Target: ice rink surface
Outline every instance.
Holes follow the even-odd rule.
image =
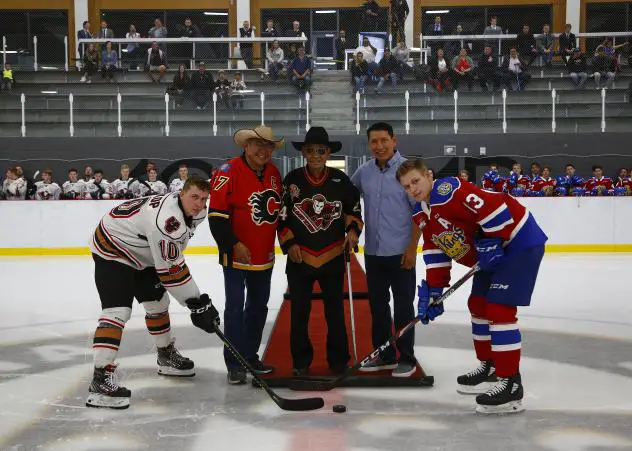
[[[0,322],[0,450],[144,450],[317,451],[422,450],[489,451],[528,450],[579,451],[632,450],[632,255],[584,254],[550,254],[545,257],[531,307],[519,309],[519,321],[523,333],[522,366],[526,413],[498,417],[474,414],[474,397],[456,394],[456,376],[476,367],[466,302],[469,284],[446,301],[446,314],[430,325],[416,327],[416,354],[427,373],[436,377],[433,388],[400,389],[365,388],[339,389],[323,393],[327,405],[319,411],[297,413],[281,411],[262,391],[249,386],[227,386],[219,339],[192,327],[186,310],[173,302],[170,315],[179,350],[196,362],[197,376],[191,379],[169,379],[156,375],[155,349],[144,323],[144,310],[137,305],[124,333],[119,360],[122,383],[133,391],[131,408],[121,411],[85,408],[85,397],[91,376],[91,338],[100,309],[92,274],[93,268],[91,257],[30,257],[0,258],[1,303]],[[215,256],[189,256],[189,266],[201,289],[209,293],[220,311],[224,302],[222,273]],[[285,257],[277,258],[265,340],[278,311],[286,285],[284,273]],[[347,404],[347,412],[339,415],[331,411],[332,404]],[[300,397],[308,394],[279,389],[281,396]],[[456,266],[452,276],[459,277],[466,269]],[[423,277],[423,265],[418,266],[418,280]]]

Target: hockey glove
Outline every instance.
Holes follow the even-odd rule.
[[[478,255],[478,262],[479,266],[482,271],[494,271],[504,259],[505,255],[502,245],[502,239],[498,238],[483,238],[476,241],[476,247]]]
[[[198,298],[192,298],[185,301],[187,306],[190,310],[192,323],[197,327],[209,333],[214,333],[216,329],[220,324],[220,319],[218,311],[216,310],[207,294],[203,294]]]
[[[430,305],[435,299],[441,296],[443,292],[443,288],[430,288],[425,280],[422,280],[422,284],[418,286],[418,317],[423,324],[427,324],[443,313],[444,311],[443,303],[441,303]]]

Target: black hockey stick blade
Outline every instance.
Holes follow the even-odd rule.
[[[256,374],[253,368],[237,350],[232,343],[228,340],[220,329],[217,326],[214,331],[226,347],[246,370],[250,373],[259,385],[272,399],[281,409],[289,411],[307,411],[321,409],[324,405],[324,399],[319,397],[296,399],[288,399],[280,396],[270,388],[266,382]]]
[[[375,360],[383,350],[394,344],[399,338],[421,321],[419,318],[415,318],[400,329],[383,344],[374,350],[364,358],[353,366],[348,368],[339,376],[329,380],[322,378],[297,378],[291,379],[288,383],[288,387],[293,390],[300,391],[328,391],[338,386],[349,377],[354,374],[361,368],[367,365]],[[460,279],[456,282],[445,292],[432,303],[434,304],[441,303],[450,296],[473,276],[479,269],[478,265],[475,265]]]

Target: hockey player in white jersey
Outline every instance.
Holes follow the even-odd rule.
[[[161,181],[157,179],[158,174],[156,169],[152,168],[147,173],[148,177],[148,181],[143,181],[139,180],[133,184],[134,196],[137,197],[142,197],[149,196],[157,194],[161,195],[167,193],[167,186]]]
[[[211,334],[219,323],[219,315],[207,294],[201,294],[186,264],[183,253],[197,226],[206,220],[210,186],[208,182],[198,177],[191,177],[185,184],[181,192],[130,200],[116,207],[103,217],[95,231],[90,245],[95,263],[95,280],[103,308],[94,337],[94,374],[86,404],[91,407],[128,408],[131,394],[127,388],[118,385],[114,377],[116,367],[115,360],[125,324],[130,319],[134,297],[145,308],[147,329],[154,339],[157,347],[158,373],[167,376],[194,376],[194,363],[179,353],[172,340],[169,313],[170,294],[181,304],[190,309],[192,324]]]
[[[92,199],[96,200],[109,199],[113,198],[110,184],[103,176],[103,171],[99,169],[94,171],[94,178],[89,181],[85,186],[85,193],[84,195],[85,199]]]
[[[34,200],[59,200],[61,192],[61,189],[58,184],[52,181],[52,174],[53,174],[51,169],[45,169],[42,173],[42,180],[35,183],[35,191]]]
[[[71,168],[68,172],[68,180],[62,184],[62,193],[61,195],[62,199],[71,200],[83,199],[85,192],[85,182],[78,178],[78,172],[76,168]]]
[[[183,164],[179,166],[178,173],[178,178],[173,179],[170,184],[169,188],[169,192],[176,192],[181,190],[185,182],[188,177],[188,167]]]
[[[120,171],[120,177],[111,183],[111,190],[113,195],[115,199],[130,199],[134,197],[132,189],[133,185],[138,182],[129,176],[130,172],[129,166],[126,164],[122,164]]]
[[[13,167],[8,169],[6,173],[6,177],[3,183],[2,191],[5,199],[8,200],[24,200],[26,195],[27,187],[27,183],[24,178],[19,176],[17,171],[15,167]]]

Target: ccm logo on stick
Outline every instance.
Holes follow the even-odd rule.
[[[509,285],[499,284],[491,284],[490,287],[490,289],[492,289],[507,290],[509,287]]]

